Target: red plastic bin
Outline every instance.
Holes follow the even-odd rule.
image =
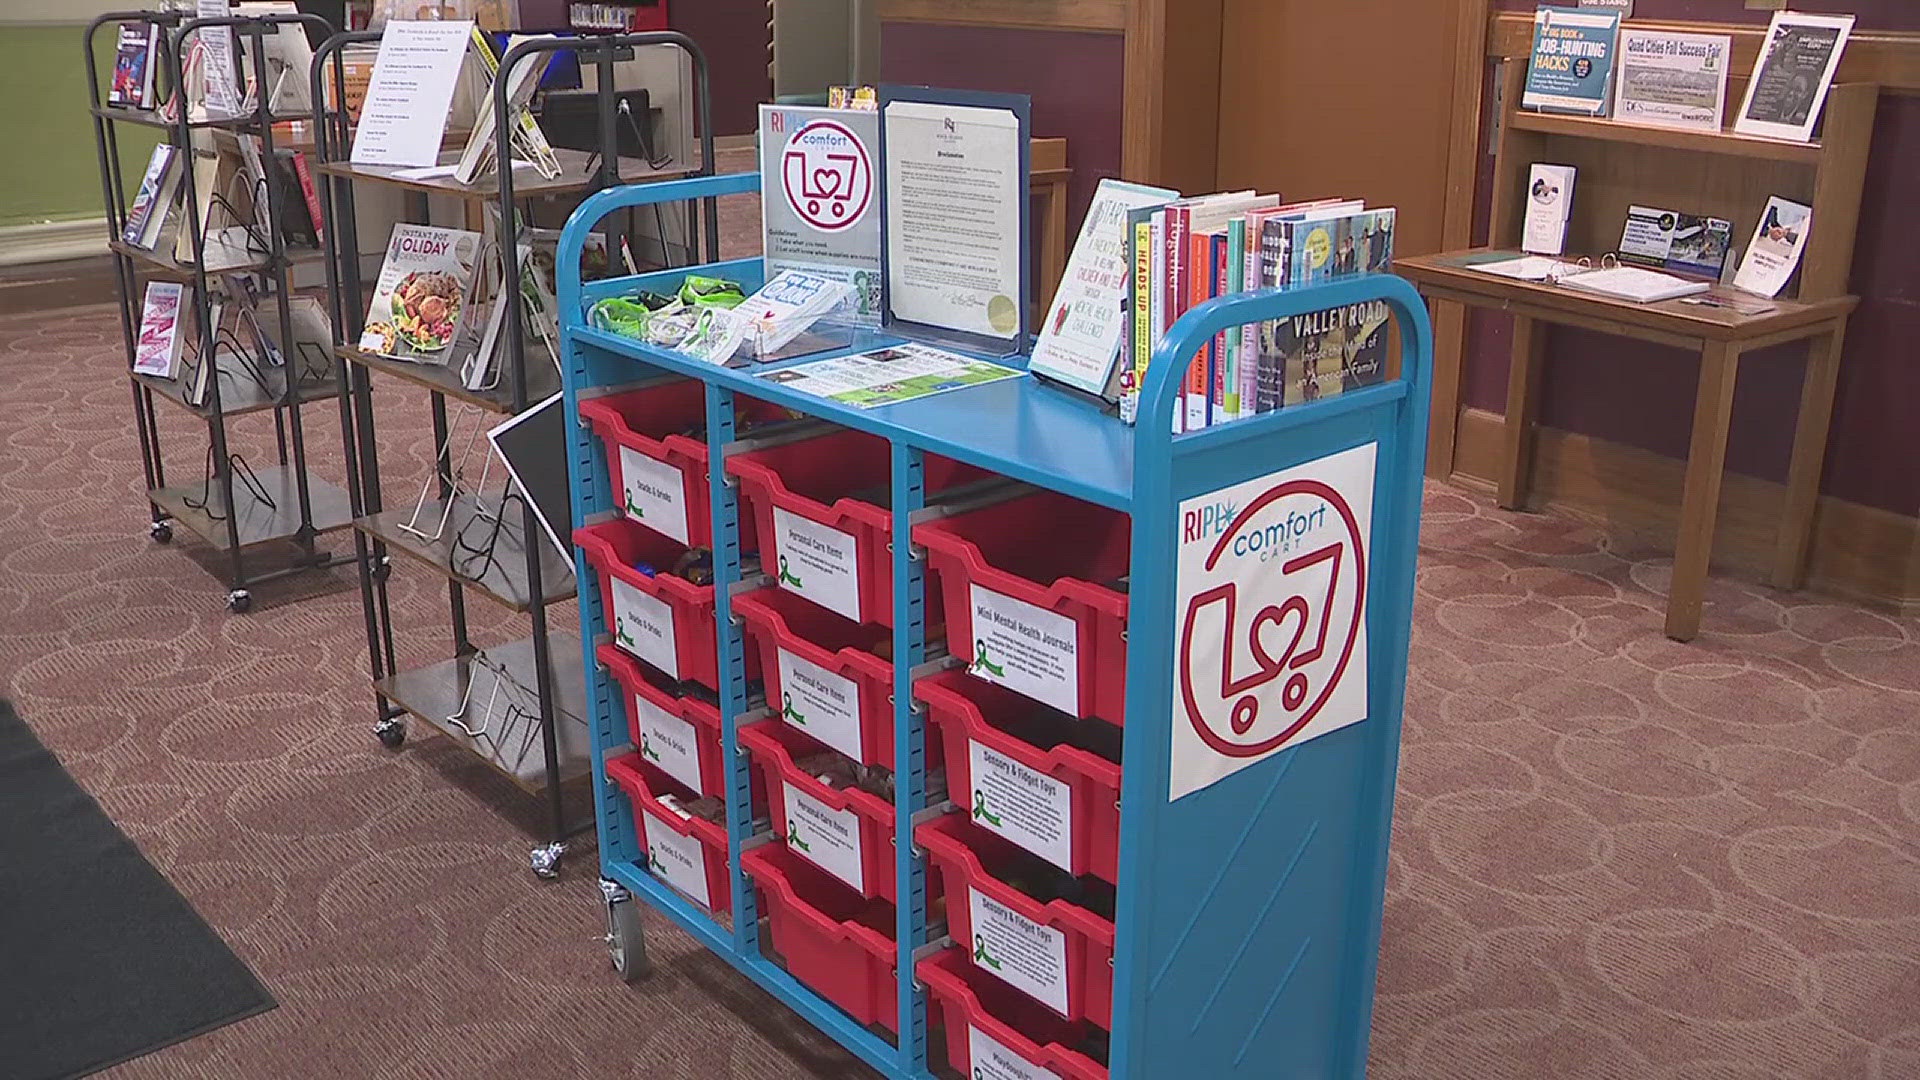
[[[761,765],[775,832],[805,857],[864,896],[893,901],[896,895],[893,837],[895,815],[892,803],[858,788],[836,788],[801,770],[795,762],[823,749],[807,735],[777,720],[767,720],[739,728],[738,741]]]
[[[922,678],[914,683],[914,696],[928,705],[928,718],[940,732],[952,800],[967,808],[974,822],[1077,876],[1090,874],[1117,885],[1121,766],[1088,750],[1066,744],[1043,750],[1001,729],[993,720],[1029,715],[1035,707],[1018,693],[974,678],[957,668]],[[996,799],[989,792],[996,781],[1012,785],[1014,796]],[[977,752],[991,767],[975,782],[973,759]]]
[[[954,940],[975,947],[972,957],[977,966],[1068,1020],[1088,1020],[1106,1029],[1111,1027],[1115,930],[1113,922],[1092,910],[1058,899],[1043,903],[995,876],[1011,872],[1030,858],[1013,843],[970,823],[966,813],[953,813],[917,826],[914,836],[939,871],[949,931]],[[996,966],[991,953],[1014,949],[1027,950],[1031,963]],[[987,926],[974,925],[974,904],[979,903]]]
[[[1068,713],[1123,723],[1125,710],[1127,594],[1104,584],[1129,574],[1130,520],[1127,515],[1052,492],[1039,492],[915,525],[913,540],[925,548],[944,597],[948,639],[955,654],[965,653],[974,674],[1018,690]],[[1003,620],[975,628],[975,601],[992,603]],[[1034,647],[1035,636],[1074,641],[1071,661],[1060,646]]]
[[[893,665],[872,651],[891,641],[890,629],[855,623],[788,592],[768,587],[735,597],[733,610],[743,618],[748,639],[757,645],[769,703],[782,718],[829,747],[865,764],[894,766]]]
[[[931,1006],[938,1009],[946,1032],[948,1063],[963,1076],[1025,1075],[1025,1066],[1049,1070],[1063,1080],[1107,1080],[1110,1071],[1081,1049],[1089,1043],[1103,1041],[1103,1034],[1086,1022],[1069,1022],[972,966],[967,950],[953,947],[920,961],[915,968],[919,981],[927,987]],[[975,1072],[976,1051],[1002,1059],[998,1070],[985,1063]]]
[[[863,898],[782,844],[766,844],[742,854],[742,867],[758,886],[761,909],[768,919],[773,947],[779,952],[790,974],[851,1015],[861,1025],[878,1025],[897,1032],[895,909],[891,903]]]
[[[667,572],[687,549],[628,518],[615,518],[574,530],[573,539],[598,573],[606,618],[617,645],[676,680],[691,680],[715,689],[718,685],[714,587],[697,585]],[[658,571],[651,578],[633,567],[643,561]],[[757,673],[757,657],[748,655],[748,676]]]
[[[635,828],[642,848],[647,854],[648,869],[658,878],[716,914],[732,911],[727,856],[727,833],[724,825],[680,813],[659,800],[671,784],[658,769],[644,761],[637,752],[606,760],[606,777],[626,794],[633,808]]]
[[[721,716],[717,706],[694,696],[679,696],[655,683],[642,664],[621,649],[605,642],[596,648],[596,657],[606,666],[623,689],[631,742],[644,760],[657,767],[679,783],[701,795],[725,797],[725,766],[721,738]]]
[[[762,565],[786,588],[856,622],[893,625],[892,556],[889,546],[892,511],[851,496],[863,491],[888,486],[892,474],[888,440],[863,432],[845,429],[728,456],[726,470],[741,480],[741,490],[770,552],[763,551]],[[984,470],[930,454],[924,457],[924,487],[928,496],[992,476]],[[928,611],[928,625],[934,625],[934,611]]]
[[[705,428],[705,386],[697,380],[679,380],[579,401],[579,414],[602,440],[611,488],[624,513],[683,545],[712,548],[708,444],[684,431]],[[756,399],[738,397],[737,417],[751,421],[776,421],[793,415],[785,409]],[[755,551],[751,518],[742,520],[742,551]]]

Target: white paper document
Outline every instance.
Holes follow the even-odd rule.
[[[1779,296],[1798,267],[1811,225],[1811,207],[1777,197],[1769,197],[1766,209],[1740,262],[1731,284],[1737,288],[1769,298]]]
[[[1614,114],[1617,119],[1632,123],[1715,132],[1721,131],[1732,41],[1730,36],[1658,32],[1623,27],[1620,40]]]
[[[472,31],[472,20],[392,21],[387,24],[362,108],[350,158],[352,164],[433,167],[439,164],[440,148],[453,95]]]
[[[1008,110],[899,101],[890,103],[884,112],[887,282],[888,303],[896,319],[964,333],[1011,339],[1022,324],[1019,313],[1022,203],[1028,196],[1021,174],[1018,116]]]

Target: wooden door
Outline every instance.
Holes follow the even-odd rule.
[[[1486,0],[1224,0],[1220,69],[1217,188],[1279,191],[1289,200],[1336,196],[1364,197],[1370,205],[1398,207],[1396,253],[1406,255],[1442,251],[1449,161],[1456,123],[1468,139],[1477,127],[1478,93],[1463,93],[1459,109],[1455,101],[1462,32],[1470,36],[1478,60]]]

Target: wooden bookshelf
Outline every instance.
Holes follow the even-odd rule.
[[[1802,143],[1737,133],[1691,131],[1520,110],[1527,64],[1504,65],[1489,240],[1492,249],[1520,248],[1532,164],[1572,165],[1577,171],[1565,250],[1599,260],[1618,247],[1629,207],[1639,205],[1725,219],[1733,224],[1729,263],[1736,263],[1771,195],[1812,206],[1812,223],[1797,276],[1771,305],[1711,306],[1674,301],[1643,305],[1473,270],[1489,253],[1481,248],[1398,260],[1395,269],[1418,284],[1429,298],[1509,313],[1514,319],[1498,502],[1515,510],[1527,503],[1540,382],[1545,372],[1549,326],[1567,326],[1687,348],[1702,356],[1666,623],[1668,636],[1685,641],[1697,635],[1740,359],[1747,352],[1790,341],[1811,342],[1772,577],[1777,588],[1796,588],[1802,582],[1848,316],[1858,302],[1847,290],[1879,89],[1875,83],[1836,84],[1827,99],[1819,139]],[[1744,96],[1746,79],[1734,78],[1726,90],[1729,125]],[[1720,285],[1708,296],[1735,299]]]

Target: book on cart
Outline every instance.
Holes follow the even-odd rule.
[[[132,204],[128,209],[121,239],[129,245],[144,250],[153,250],[158,242],[178,193],[182,174],[181,155],[176,147],[163,143],[155,147]]]
[[[402,223],[395,225],[359,341],[360,349],[396,359],[422,363],[445,364],[465,322],[481,247],[481,235],[476,232]]]
[[[181,331],[185,285],[173,282],[151,281],[146,286],[138,338],[136,343],[133,370],[137,373],[168,379],[173,378],[180,360],[184,337]]]
[[[148,110],[153,108],[154,69],[157,65],[158,24],[150,22],[121,24],[113,72],[108,93],[109,105]]]

